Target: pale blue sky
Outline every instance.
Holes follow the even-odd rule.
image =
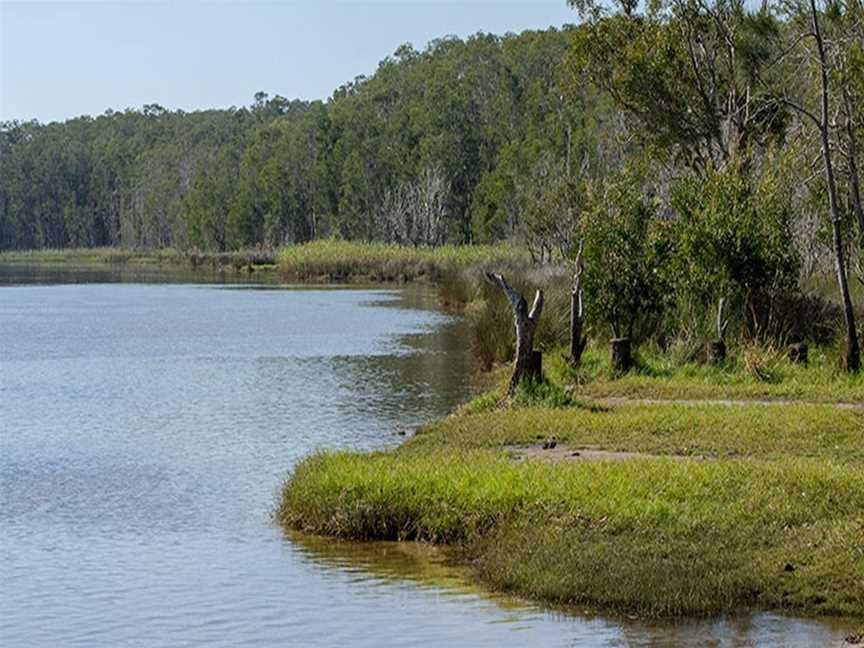
[[[272,2],[102,2],[0,2],[0,120],[36,118],[44,122],[85,114],[102,114],[108,107],[117,110],[155,102],[173,110],[248,105],[258,89],[292,98],[327,98],[336,87],[358,75],[373,73],[379,61],[406,41],[421,49],[431,39],[450,34],[464,36],[481,31],[500,34],[576,22],[576,17],[563,0],[536,0],[532,2],[455,1],[347,2],[324,1]]]

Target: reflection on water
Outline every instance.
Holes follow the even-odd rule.
[[[285,538],[269,519],[276,493],[290,466],[317,447],[381,448],[400,442],[394,431],[443,415],[467,392],[471,368],[458,322],[430,309],[434,301],[426,290],[255,290],[240,286],[158,284],[158,273],[130,277],[114,270],[28,272],[18,266],[0,271],[0,646],[56,646],[513,645],[691,645],[695,636],[717,645],[808,645],[800,641],[835,642],[843,632],[830,624],[796,622],[765,615],[714,623],[659,628],[627,620],[556,613],[498,597],[489,599],[466,585],[462,574],[422,548],[387,545],[362,546]]]
[[[850,632],[851,625],[848,620],[821,619],[817,622],[790,618],[770,613],[744,614],[718,620],[693,620],[673,622],[651,622],[623,617],[609,619],[589,610],[566,609],[550,610],[513,597],[485,592],[472,584],[469,569],[455,564],[444,549],[420,543],[384,542],[353,543],[288,531],[287,535],[307,558],[327,570],[336,569],[353,574],[353,582],[375,587],[385,587],[408,580],[442,597],[459,599],[470,605],[492,605],[507,613],[497,623],[513,624],[528,629],[544,622],[558,623],[570,628],[565,640],[566,645],[603,646],[761,646],[807,647],[811,646],[842,645],[844,636]]]

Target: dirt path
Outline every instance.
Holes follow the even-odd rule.
[[[556,463],[560,462],[575,463],[589,461],[621,461],[637,459],[646,459],[663,458],[679,460],[698,461],[706,460],[705,456],[666,455],[636,452],[616,451],[604,450],[591,446],[576,448],[563,443],[550,442],[539,444],[529,444],[504,446],[506,450],[514,461],[540,460]]]
[[[728,399],[662,399],[619,397],[600,397],[591,399],[592,401],[602,405],[644,404],[696,406],[708,405],[737,406],[757,405],[764,406],[801,405],[820,405],[829,406],[841,409],[864,410],[864,403],[836,402],[824,402],[788,399],[742,399],[738,400]]]

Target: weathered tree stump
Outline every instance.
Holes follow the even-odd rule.
[[[798,364],[808,365],[808,347],[806,343],[795,343],[790,346],[788,356],[791,363]]]
[[[724,340],[716,340],[709,343],[707,349],[707,359],[709,364],[719,364],[725,361],[727,349]]]
[[[513,311],[516,336],[516,351],[511,379],[508,388],[508,393],[512,395],[523,378],[532,378],[539,382],[542,378],[542,353],[533,350],[533,338],[543,307],[544,299],[542,290],[537,290],[533,304],[529,312],[526,300],[514,289],[510,286],[502,275],[487,273],[487,278],[500,286],[510,302]]]
[[[630,338],[625,337],[612,339],[610,343],[612,366],[615,371],[621,373],[627,372],[631,368],[633,363],[632,358]]]

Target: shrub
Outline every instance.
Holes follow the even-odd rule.
[[[662,268],[666,265],[670,249],[666,225],[655,218],[653,209],[640,190],[638,181],[630,174],[625,174],[607,185],[600,194],[593,197],[593,207],[585,211],[581,228],[585,243],[585,262],[584,285],[587,321],[608,326],[616,337],[623,336],[645,338],[656,332],[656,326],[665,309],[668,291]]]
[[[732,323],[751,337],[776,337],[785,328],[776,319],[778,302],[796,293],[800,260],[792,242],[792,219],[789,204],[774,177],[760,178],[755,186],[740,165],[731,164],[705,179],[692,178],[678,183],[673,192],[673,204],[678,217],[673,227],[675,246],[673,273],[680,314],[684,317],[704,317],[710,322],[716,315],[715,307],[720,297],[728,299]]]

